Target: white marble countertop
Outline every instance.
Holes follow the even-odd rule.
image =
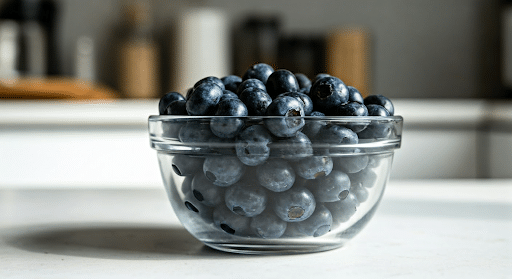
[[[391,181],[378,211],[365,229],[344,247],[331,251],[311,254],[278,256],[248,256],[218,252],[205,247],[186,232],[177,221],[162,187],[118,189],[60,188],[24,189],[0,187],[0,278],[240,278],[512,278],[512,180],[445,180],[417,181]]]

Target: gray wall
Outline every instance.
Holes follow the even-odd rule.
[[[325,0],[310,1],[302,0],[293,1],[277,0],[205,0],[191,2],[196,5],[206,5],[225,9],[230,20],[234,25],[250,12],[257,12],[278,14],[282,16],[283,31],[288,34],[304,33],[309,34],[325,34],[334,27],[350,25],[366,26],[372,32],[372,92],[386,95],[393,98],[403,97],[432,98],[483,97],[482,78],[482,47],[486,32],[482,32],[482,22],[486,20],[485,7],[496,1],[474,0],[348,0],[343,1]],[[112,66],[112,30],[120,20],[120,6],[127,1],[117,0],[60,0],[62,15],[59,45],[62,51],[63,69],[66,74],[73,74],[74,50],[77,38],[83,35],[92,36],[96,41],[100,81],[114,85]],[[169,30],[173,20],[185,5],[190,5],[191,1],[175,1],[153,0],[155,32],[160,40],[169,36]],[[164,60],[169,52],[169,45],[163,44]]]

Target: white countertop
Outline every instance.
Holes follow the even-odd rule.
[[[365,229],[344,247],[331,251],[311,254],[280,256],[248,256],[217,252],[204,246],[192,237],[181,227],[173,213],[162,187],[118,189],[62,188],[56,189],[0,188],[0,278],[240,278],[483,278],[512,278],[512,180],[443,180],[413,181],[391,181],[378,211]]]

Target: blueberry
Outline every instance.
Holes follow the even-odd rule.
[[[265,119],[264,123],[268,130],[274,135],[278,137],[292,137],[305,125],[304,116],[304,111],[303,104],[295,98],[286,96],[276,99],[267,107],[266,114],[268,116],[281,116],[283,117]]]
[[[215,137],[211,131],[209,123],[203,123],[199,121],[190,121],[186,123],[186,124],[182,126],[179,132],[179,138],[181,142],[186,143],[203,143],[208,141],[211,137]]]
[[[271,145],[271,151],[270,153],[272,157],[281,158],[293,161],[297,161],[299,160],[313,155],[313,151],[312,144],[307,136],[301,132],[297,132],[294,136],[288,138],[284,138],[276,139]]]
[[[203,173],[199,172],[194,177],[192,181],[191,187],[192,193],[196,199],[198,201],[202,203],[207,206],[213,207],[220,204],[224,204],[224,198],[225,188],[216,186],[212,183],[206,177]]]
[[[191,88],[187,89],[187,91],[185,95],[185,97],[187,101],[189,100],[192,93],[194,89],[192,86]]]
[[[321,112],[317,111],[313,111],[310,115],[310,116],[321,117],[325,117],[325,114]]]
[[[233,138],[243,129],[244,125],[244,120],[239,118],[229,117],[216,117],[211,119],[210,123],[210,127],[214,135],[215,135],[221,138]],[[238,116],[243,117],[248,115],[248,111],[245,105],[241,100],[237,99],[228,99],[221,101],[218,105],[214,116]]]
[[[274,199],[273,205],[273,209],[276,215],[284,221],[289,222],[298,222],[303,221],[310,217],[313,213],[315,209],[316,204],[315,198],[311,192],[305,188],[297,187],[293,187],[285,192],[276,193]]]
[[[180,121],[175,119],[170,119],[172,120],[165,120],[161,122],[162,133],[162,137],[170,138],[174,139],[178,139],[181,128],[187,124],[182,122],[184,121]]]
[[[213,221],[216,227],[220,229],[229,234],[240,236],[246,236],[250,234],[250,228],[249,226],[251,218],[243,216],[234,213],[230,210],[223,204],[216,207],[213,211]]]
[[[287,222],[284,221],[277,217],[273,211],[267,208],[265,211],[251,219],[250,226],[251,230],[258,236],[263,238],[268,239],[278,238],[282,236],[286,230],[287,226]]]
[[[302,159],[295,164],[294,167],[296,174],[303,178],[308,179],[316,179],[320,177],[329,175],[333,168],[333,162],[331,158],[326,156],[314,156]]]
[[[313,80],[311,82],[312,85],[316,83],[319,80],[326,77],[331,77],[331,75],[324,73],[320,73],[318,74],[317,74]]]
[[[248,127],[239,134],[236,141],[236,153],[238,158],[243,164],[251,166],[256,166],[261,164],[265,162],[268,158],[270,153],[270,149],[268,144],[272,142],[272,138],[270,134],[263,126],[258,125],[254,125]]]
[[[266,83],[268,78],[274,71],[274,70],[270,65],[263,63],[253,64],[243,75],[243,80],[251,79],[252,78],[260,80],[264,83]]]
[[[266,84],[267,91],[273,100],[280,94],[288,92],[296,92],[299,90],[299,86],[298,82],[293,73],[284,69],[280,69],[273,72],[268,78]]]
[[[309,96],[310,92],[311,86],[309,86],[307,87],[301,88],[300,87],[299,92],[305,94]]]
[[[333,202],[323,203],[328,208],[332,215],[333,219],[333,228],[338,226],[341,223],[348,221],[356,212],[359,202],[353,193],[349,193],[345,199],[339,201]]]
[[[390,114],[388,110],[384,107],[380,105],[374,104],[367,104],[366,106],[368,111],[368,115],[371,116],[380,116],[385,117],[390,116]]]
[[[327,115],[336,115],[337,111],[337,107],[348,102],[349,98],[348,90],[345,84],[339,79],[335,77],[330,76],[328,77],[324,77],[315,82],[312,86],[309,94],[313,102],[315,109],[319,110]]]
[[[390,116],[394,116],[394,107],[390,99],[382,95],[369,95],[371,96],[367,96],[364,100],[364,104],[367,105],[373,104],[382,106],[388,111]]]
[[[338,147],[339,145],[354,144],[358,144],[358,138],[357,134],[350,129],[342,126],[334,125],[328,125],[321,128],[317,134],[314,140],[317,143],[326,143],[330,145],[328,149],[328,153],[334,154],[338,153],[340,149]]]
[[[166,115],[187,115],[188,113],[186,109],[186,100],[178,100],[169,104],[166,108],[163,114]]]
[[[169,106],[172,102],[180,100],[185,100],[185,98],[180,93],[176,92],[169,92],[162,97],[159,102],[159,114],[161,115],[165,114],[165,109],[166,111],[167,106]]]
[[[308,119],[305,124],[302,130],[301,130],[309,139],[313,141],[316,139],[317,135],[321,129],[327,126],[327,122],[319,119]],[[320,117],[322,116],[317,116]]]
[[[348,175],[340,171],[334,170],[327,176],[323,176],[309,182],[307,188],[312,192],[315,197],[316,201],[321,202],[333,202],[345,199],[349,193],[351,183]]]
[[[364,104],[364,99],[361,94],[355,87],[351,86],[347,86],[347,87],[349,91],[349,102],[356,102],[362,104]]]
[[[308,88],[311,87],[312,84],[310,79],[304,74],[300,73],[295,73],[295,76],[296,78],[300,89]]]
[[[298,230],[306,235],[311,236],[318,237],[323,235],[329,232],[333,223],[333,218],[331,213],[324,205],[318,204],[313,214],[307,219],[296,224]]]
[[[182,154],[178,154],[173,157],[172,162],[172,168],[175,173],[180,176],[187,176],[194,175],[197,171],[202,169],[204,158],[191,156]]]
[[[246,106],[250,116],[261,116],[265,115],[268,106],[271,104],[272,100],[268,94],[263,90],[259,88],[255,87],[249,87],[242,91],[240,95],[239,94],[240,99]]]
[[[222,78],[221,79],[221,80],[224,85],[226,90],[228,90],[232,92],[237,92],[238,87],[242,81],[242,78],[238,76],[234,75],[229,75]]]
[[[304,114],[307,116],[309,116],[313,111],[313,104],[311,98],[307,95],[303,93],[297,92],[289,92],[281,94],[277,97],[286,96],[294,97],[303,103],[304,110]]]
[[[261,80],[252,78],[250,79],[244,80],[239,86],[236,92],[239,96],[245,89],[253,87],[256,88],[258,88],[264,91],[265,92],[267,92],[266,86],[265,85]]]
[[[350,179],[352,184],[358,185],[367,188],[371,188],[375,186],[377,179],[377,175],[374,170],[370,169],[371,168],[368,168],[356,173],[349,174]]]
[[[195,197],[192,192],[188,192],[185,196],[183,202],[184,206],[193,214],[197,214],[204,222],[209,223],[213,223],[213,207],[210,207],[198,201]]]
[[[208,180],[212,182],[213,184],[218,186],[225,187],[233,184],[240,180],[243,175],[245,171],[245,166],[239,161],[237,157],[231,156],[212,156],[206,158],[203,165],[203,171]]]
[[[243,180],[231,186],[226,190],[225,195],[225,203],[228,209],[237,214],[243,216],[249,217],[253,217],[263,212],[267,206],[268,200],[267,193],[264,188],[251,181]]]
[[[191,187],[194,175],[190,175],[185,177],[182,183],[181,190],[181,192],[185,195],[189,195],[187,194],[192,193],[192,189]]]
[[[349,102],[349,103],[339,106],[338,109],[337,115],[342,116],[368,116],[368,111],[365,105],[357,102]],[[365,122],[353,123],[352,122],[347,124],[344,126],[352,130],[356,133],[360,132],[366,128],[368,124],[368,123]]]
[[[219,102],[220,102],[226,99],[237,99],[239,98],[238,95],[233,92],[229,90],[223,90],[223,95],[221,97]]]
[[[364,130],[358,133],[358,136],[362,139],[373,139],[386,138],[390,136],[392,132],[393,128],[393,124],[388,122],[372,121]],[[369,116],[385,116],[383,117],[389,116],[389,112],[382,106],[373,104],[369,104],[367,107]]]
[[[189,115],[195,115],[204,116],[213,114],[218,103],[220,99],[223,94],[223,90],[219,86],[214,83],[210,82],[204,82],[195,87],[186,104],[186,108]]]
[[[209,76],[202,79],[195,83],[193,87],[194,89],[200,86],[201,84],[206,83],[212,83],[218,86],[223,90],[225,90],[225,86],[221,79],[218,78],[213,76]]]
[[[342,171],[346,173],[356,173],[366,168],[368,164],[369,160],[369,156],[363,154],[357,155],[360,151],[358,148],[355,152],[357,154],[355,155],[335,157],[333,158],[334,164],[334,168]]]
[[[295,181],[295,173],[291,165],[287,161],[280,159],[267,160],[267,161],[258,167],[257,172],[257,177],[260,184],[269,190],[276,192],[282,192],[287,190],[291,188]]]
[[[350,193],[354,194],[354,195],[357,199],[359,204],[360,203],[364,202],[368,199],[369,195],[369,191],[359,183],[351,183]]]

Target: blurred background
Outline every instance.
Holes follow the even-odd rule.
[[[311,78],[322,72],[331,74],[356,87],[365,95],[382,94],[394,100],[397,114],[404,116],[403,146],[396,155],[391,179],[512,178],[512,2],[501,0],[343,0],[292,1],[274,0],[247,1],[218,0],[174,1],[152,0],[0,0],[0,185],[7,186],[138,185],[161,185],[155,150],[149,148],[146,117],[157,112],[158,98],[170,90],[183,93],[199,79],[208,76],[242,75],[250,65],[260,62],[306,74]]]

